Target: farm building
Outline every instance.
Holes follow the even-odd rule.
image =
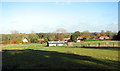
[[[80,42],[80,40],[75,41],[78,42]]]
[[[38,39],[38,41],[44,41],[43,37],[42,39]]]
[[[67,41],[71,38],[64,38],[64,41]]]
[[[67,46],[73,46],[73,42],[67,42]]]
[[[109,39],[109,37],[105,36],[101,36],[97,39]]]
[[[23,40],[24,43],[28,43],[28,41],[26,38],[24,39]]]
[[[45,43],[44,39],[42,38],[43,39],[38,39],[38,40],[41,44]]]
[[[80,42],[81,38],[82,39],[84,38],[82,36],[78,36],[77,39],[76,43],[77,42]]]
[[[78,36],[77,39],[78,40],[83,39],[83,37],[82,36]]]
[[[10,40],[7,42],[5,43],[7,44],[16,44],[16,41]]]
[[[67,45],[67,42],[65,41],[48,41],[47,44],[47,46],[63,46]]]
[[[41,45],[42,44],[46,42],[43,40],[40,41]]]
[[[73,46],[73,42],[61,41],[49,41],[48,43],[47,41],[47,46]]]

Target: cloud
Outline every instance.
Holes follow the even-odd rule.
[[[109,17],[114,16],[114,13],[112,12],[104,12],[102,16],[105,17]]]
[[[106,12],[103,14],[108,15],[113,15],[113,13],[111,12]]]
[[[71,1],[70,0],[67,0],[62,2],[60,1],[56,1],[56,5],[62,5],[69,4],[67,5],[71,4]]]
[[[89,2],[89,0],[84,0],[85,2]]]
[[[67,0],[67,4],[70,4],[72,2],[69,0]]]
[[[118,22],[114,22],[113,24],[118,24]]]
[[[66,2],[62,2],[56,1],[56,5],[65,5]]]
[[[87,23],[87,21],[83,20],[79,22],[83,24]]]

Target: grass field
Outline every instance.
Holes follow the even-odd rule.
[[[85,48],[79,47],[81,48],[69,47],[65,46],[61,47],[46,47],[46,44],[17,44],[13,45],[4,45],[2,46],[3,52],[2,50],[3,60],[3,69],[5,70],[9,69],[8,70],[27,69],[118,69],[118,65],[119,61],[118,60],[120,59],[118,55],[118,48]]]

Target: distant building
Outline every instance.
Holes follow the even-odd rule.
[[[78,42],[80,42],[80,40],[75,41]]]
[[[77,39],[78,40],[80,40],[84,38],[82,36],[78,36]]]
[[[67,41],[71,38],[64,38],[64,41]]]
[[[83,37],[82,36],[78,36],[76,42],[81,42],[79,41],[83,39]]]
[[[45,43],[44,39],[42,38],[43,39],[38,39],[38,40],[41,44]]]
[[[109,39],[110,38],[106,36],[105,39]]]
[[[28,41],[26,38],[24,39],[23,40],[24,43],[28,43]]]
[[[43,40],[40,41],[41,45],[42,44],[46,42]]]
[[[38,41],[44,41],[43,37],[42,39],[38,39]]]
[[[73,46],[73,42],[61,41],[48,41],[47,44],[47,46]]]
[[[65,41],[48,41],[47,44],[47,46],[63,46],[67,45],[67,42]]]
[[[16,44],[16,41],[10,40],[7,42],[5,43],[7,44]]]
[[[105,39],[109,39],[109,37],[105,36],[101,36],[97,39],[101,39],[101,40]]]
[[[73,42],[69,42],[68,41],[67,46],[73,46]]]

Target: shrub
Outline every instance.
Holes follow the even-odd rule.
[[[37,38],[35,37],[30,39],[31,41],[31,43],[38,43],[39,42]]]
[[[16,40],[16,44],[23,43],[22,39],[18,38]]]

